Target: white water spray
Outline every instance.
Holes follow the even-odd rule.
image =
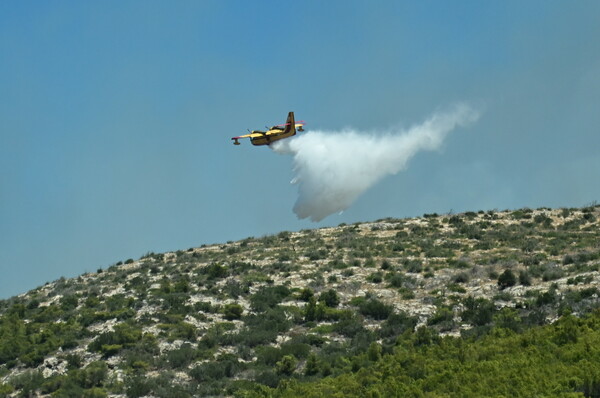
[[[293,156],[295,177],[291,182],[298,185],[299,195],[293,209],[299,218],[309,218],[313,221],[319,221],[331,214],[345,210],[363,193],[386,175],[395,174],[404,169],[409,159],[421,150],[435,150],[440,147],[446,135],[457,126],[464,126],[477,120],[479,113],[468,105],[460,104],[445,112],[437,112],[423,123],[401,131],[389,131],[382,134],[361,133],[353,130],[331,131],[312,131],[287,139],[278,141],[270,146],[279,154],[289,154]]]

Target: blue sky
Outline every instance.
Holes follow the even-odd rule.
[[[262,1],[106,1],[0,2],[0,299],[12,296],[63,276],[71,277],[141,255],[293,230],[390,217],[420,216],[424,213],[528,207],[576,207],[600,200],[600,2],[596,1],[376,1]],[[298,188],[290,184],[292,159],[262,147],[232,146],[229,137],[282,122],[291,109],[313,129],[352,128],[369,131],[420,123],[434,111],[459,101],[468,101],[484,111],[478,123],[450,134],[440,152],[420,152],[400,174],[383,179],[346,211],[317,223],[297,219],[292,211]]]

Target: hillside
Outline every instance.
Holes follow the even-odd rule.
[[[311,387],[326,391],[325,383],[353,386],[362,371],[374,389],[385,396],[394,386],[380,387],[385,370],[400,374],[401,353],[422,364],[457,350],[485,351],[488,344],[511,346],[510,337],[564,333],[565,324],[573,323],[581,336],[594,330],[599,303],[600,263],[600,206],[592,205],[584,208],[473,212],[446,215],[430,214],[411,219],[390,219],[268,236],[160,254],[149,253],[138,260],[130,259],[73,279],[61,279],[0,303],[0,396],[152,397],[310,395]],[[568,396],[591,396],[599,378],[587,380],[575,374],[553,386]],[[427,377],[409,373],[397,386],[412,386],[405,394],[417,396],[438,389],[414,382]],[[577,363],[595,358],[596,351],[580,349]],[[581,339],[567,337],[564,343],[575,344],[598,338],[592,335]],[[557,357],[569,364],[566,353],[557,351]],[[359,387],[342,395],[361,394]],[[440,397],[459,390],[440,391]],[[466,382],[457,377],[456,389]],[[468,368],[480,375],[486,371]]]

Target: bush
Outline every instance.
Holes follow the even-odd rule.
[[[539,293],[535,301],[535,304],[539,307],[555,303],[558,297],[554,288],[550,288],[547,292]]]
[[[250,300],[252,309],[257,312],[263,312],[270,308],[272,308],[281,302],[292,293],[290,291],[286,286],[279,285],[277,286],[266,286],[259,289],[255,294],[251,296]]]
[[[304,374],[307,376],[311,376],[317,374],[319,371],[319,361],[317,357],[314,353],[311,353],[308,358],[305,365]]]
[[[128,398],[137,398],[145,396],[149,394],[152,390],[147,378],[139,375],[135,375],[127,379],[126,383],[127,387],[126,390],[126,394]]]
[[[462,272],[455,275],[453,279],[454,283],[465,283],[469,281],[469,279],[470,279],[468,274],[464,272]]]
[[[465,310],[461,313],[461,317],[464,322],[468,322],[476,326],[482,326],[492,322],[495,309],[494,303],[486,299],[482,298],[475,299],[471,295],[465,299],[464,303]]]
[[[281,361],[277,362],[276,367],[277,373],[289,376],[294,373],[297,365],[297,359],[292,355],[284,355]]]
[[[225,319],[229,320],[240,319],[242,315],[243,311],[243,307],[242,306],[238,304],[233,303],[231,304],[226,304],[223,308],[223,314]]]
[[[10,381],[14,388],[21,391],[20,396],[25,397],[30,397],[36,396],[35,391],[41,387],[44,381],[44,377],[40,371],[27,370],[27,371],[14,377]]]
[[[296,341],[292,340],[281,345],[281,351],[283,355],[293,355],[295,358],[302,359],[306,358],[310,352],[310,345]]]
[[[0,397],[5,397],[10,395],[14,390],[9,384],[6,384],[0,383]]]
[[[381,283],[383,279],[383,276],[381,272],[376,272],[371,274],[366,278],[369,282],[379,284],[377,283]]]
[[[117,324],[112,332],[107,332],[100,335],[88,345],[88,350],[101,353],[106,357],[114,355],[123,348],[133,347],[142,338],[142,334],[141,330],[127,324]]]
[[[313,290],[307,287],[306,287],[302,289],[299,295],[299,299],[303,301],[307,302],[311,299],[310,298],[314,296],[314,294]]]
[[[355,336],[359,333],[365,331],[362,322],[356,317],[351,317],[353,318],[344,319],[333,325],[333,331],[345,336],[351,338]]]
[[[519,274],[519,283],[524,286],[530,286],[531,284],[531,277],[530,277],[528,272],[526,271],[520,271]]]
[[[397,288],[401,288],[403,284],[405,279],[403,275],[398,273],[394,273],[387,278],[390,286],[393,287]]]
[[[234,338],[237,344],[241,343],[250,347],[273,342],[276,338],[278,334],[286,331],[291,327],[291,323],[287,318],[283,309],[279,307],[275,307],[259,315],[249,315],[244,317],[245,327]]]
[[[377,320],[383,320],[388,318],[393,311],[393,307],[384,303],[379,300],[374,298],[370,298],[359,304],[359,311],[362,315],[367,316],[373,318]]]
[[[315,261],[328,258],[327,257],[328,253],[325,249],[322,249],[318,250],[312,250],[306,253],[305,256],[309,258],[311,261]]]
[[[190,371],[190,376],[197,382],[201,383],[233,377],[239,368],[239,364],[235,361],[231,359],[214,362],[207,362],[197,366]]]
[[[169,366],[176,369],[183,368],[190,364],[197,356],[197,351],[188,343],[186,343],[177,349],[169,351],[166,355],[167,363],[168,361]]]
[[[255,351],[257,359],[257,363],[268,366],[273,366],[279,361],[280,361],[283,356],[281,349],[271,346],[260,346],[256,347]]]
[[[331,289],[327,291],[320,294],[319,300],[320,302],[324,302],[327,306],[332,308],[336,307],[339,303],[339,299],[337,294],[335,290]]]
[[[261,373],[256,376],[255,379],[256,382],[269,387],[274,388],[278,386],[281,377],[271,370],[267,370],[267,371]]]
[[[543,281],[550,281],[562,278],[564,275],[564,271],[561,269],[557,267],[550,267],[543,273],[542,277]]]
[[[423,267],[421,262],[417,260],[411,260],[405,262],[405,267],[407,272],[414,273],[419,273],[422,271]]]
[[[227,276],[228,272],[227,268],[216,263],[213,263],[203,269],[202,272],[207,275],[208,279],[219,279],[223,278]]]
[[[451,309],[446,307],[439,307],[433,315],[428,319],[427,324],[430,325],[434,325],[442,323],[453,322],[454,315]]]
[[[386,321],[382,323],[382,324],[378,332],[380,336],[384,338],[395,337],[400,335],[406,331],[413,331],[418,321],[417,317],[412,317],[402,311],[401,313],[392,313],[388,316]]]
[[[498,286],[502,289],[513,286],[516,284],[516,278],[512,271],[510,269],[506,269],[498,278]]]

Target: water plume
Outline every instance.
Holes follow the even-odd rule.
[[[407,162],[417,153],[422,150],[435,150],[440,148],[446,135],[456,127],[464,126],[477,120],[479,112],[465,104],[459,104],[446,111],[437,112],[422,123],[404,130],[368,133],[347,129],[339,131],[310,131],[285,140],[278,141],[271,146],[276,153],[293,155],[295,177],[291,182],[298,185],[298,197],[293,210],[300,219],[309,218],[313,221],[319,221],[331,214],[345,210],[363,193],[386,175],[395,174],[406,168]]]

